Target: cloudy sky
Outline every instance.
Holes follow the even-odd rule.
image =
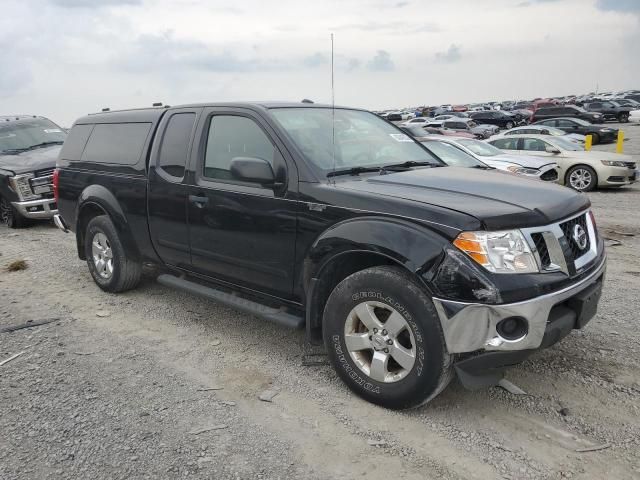
[[[335,34],[335,93],[336,103],[373,109],[586,93],[590,91],[640,88],[640,0],[242,0],[0,0],[0,114],[29,113],[45,115],[68,127],[77,117],[104,107],[123,108],[151,105],[155,100],[171,104],[205,101],[248,100],[300,100],[306,97],[322,103],[330,100],[330,32]]]

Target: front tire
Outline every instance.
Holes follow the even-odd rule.
[[[594,190],[597,185],[597,174],[591,167],[584,165],[578,165],[569,169],[566,176],[566,185],[575,190],[582,192],[588,192]]]
[[[382,266],[371,268],[354,273],[338,284],[328,299],[323,316],[323,336],[329,358],[338,374],[351,390],[368,401],[392,409],[415,407],[426,403],[440,393],[448,384],[452,377],[452,358],[446,350],[443,333],[433,304],[430,298],[410,276],[399,268]]]
[[[622,123],[627,123],[629,120],[629,114],[627,113],[621,113],[618,117],[619,122]]]
[[[16,229],[24,227],[26,223],[26,219],[20,215],[18,211],[13,206],[9,201],[4,198],[0,197],[0,223],[5,225],[9,228]]]
[[[596,145],[600,143],[600,137],[598,133],[592,133],[588,134],[591,135],[592,139],[592,145]]]
[[[142,264],[131,256],[124,248],[113,223],[106,214],[92,218],[87,226],[84,238],[85,254],[89,270],[95,282],[102,290],[112,293],[121,292],[135,288],[140,280],[142,269]]]
[[[514,127],[514,123],[510,121],[506,123],[506,129],[509,130],[513,128]]]

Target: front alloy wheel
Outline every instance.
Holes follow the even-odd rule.
[[[380,302],[366,301],[353,308],[346,319],[344,339],[351,358],[362,372],[378,382],[391,383],[398,381],[406,377],[414,367],[416,355],[415,341],[411,330],[406,320],[393,308]]]
[[[578,191],[585,192],[593,190],[595,188],[596,180],[596,174],[594,170],[589,167],[583,166],[579,166],[571,169],[568,174],[568,182],[570,187]]]
[[[24,220],[10,202],[5,199],[0,197],[0,223],[7,226],[9,228],[21,228],[24,224]]]

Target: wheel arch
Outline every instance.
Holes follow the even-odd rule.
[[[432,290],[429,284],[427,273],[444,257],[444,248],[449,242],[444,236],[425,227],[401,220],[378,217],[364,217],[345,221],[324,232],[314,243],[305,259],[302,273],[304,286],[307,330],[310,339],[320,341],[322,337],[321,326],[326,301],[333,290],[339,283],[353,273],[370,267],[386,265],[398,267],[410,274],[432,296]]]
[[[101,185],[91,185],[82,192],[79,198],[76,217],[76,239],[78,254],[79,258],[85,260],[86,256],[84,251],[85,231],[88,224],[95,217],[101,215],[107,215],[113,223],[125,249],[133,258],[140,259],[140,253],[134,239],[126,216],[121,206],[113,193],[105,187]]]

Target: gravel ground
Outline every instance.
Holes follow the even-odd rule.
[[[599,312],[589,326],[510,371],[507,378],[528,393],[518,396],[496,388],[470,393],[455,382],[431,404],[413,411],[390,412],[353,397],[328,366],[308,367],[301,366],[302,332],[288,330],[195,297],[170,290],[155,283],[150,271],[138,290],[118,295],[105,294],[94,285],[83,262],[76,257],[73,237],[45,224],[14,232],[0,227],[0,327],[53,319],[46,325],[0,334],[0,362],[22,352],[20,356],[0,366],[0,479],[120,479],[173,478],[257,479],[392,478],[421,479],[636,479],[640,478],[640,334],[637,324],[640,284],[640,213],[640,186],[590,194],[601,232],[610,240],[608,275]],[[640,155],[640,127],[627,126],[626,153]],[[27,269],[8,273],[6,266],[15,259],[26,259]],[[278,392],[269,403],[258,399],[265,390]],[[585,453],[576,450],[600,445],[607,448]],[[613,150],[613,144],[595,148]]]

